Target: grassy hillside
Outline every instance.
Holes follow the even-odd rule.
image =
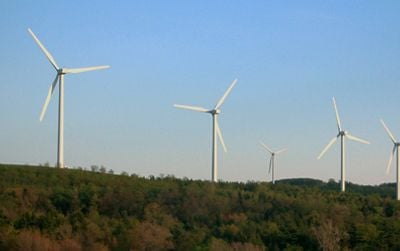
[[[67,169],[63,170],[45,167],[0,165],[0,250],[286,250],[337,250],[341,249],[370,250],[400,250],[400,203],[394,200],[394,184],[385,184],[378,186],[361,186],[349,183],[347,193],[337,192],[340,184],[309,179],[280,180],[274,185],[267,183],[233,183],[223,182],[216,184],[208,182],[177,179],[170,177],[148,179],[135,176],[128,176]]]

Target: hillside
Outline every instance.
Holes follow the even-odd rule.
[[[394,185],[366,186],[348,184],[346,193],[337,192],[339,185],[334,182],[326,182],[310,179],[300,179],[280,180],[277,184],[248,182],[244,183],[221,182],[217,184],[170,177],[152,178],[101,173],[79,170],[43,167],[0,165],[0,250],[286,250],[335,250],[344,249],[367,250],[400,250],[400,203],[394,200]]]

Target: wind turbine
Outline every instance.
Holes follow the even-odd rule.
[[[388,175],[394,155],[395,153],[396,155],[396,184],[397,182],[396,189],[396,196],[397,200],[400,200],[400,187],[399,183],[400,179],[399,160],[400,156],[399,155],[399,150],[400,142],[397,141],[391,132],[382,119],[381,118],[381,122],[388,135],[392,141],[394,145],[390,155],[386,171]]]
[[[58,125],[58,140],[57,163],[57,167],[64,168],[64,113],[64,75],[67,74],[72,73],[72,74],[85,72],[89,71],[98,70],[109,68],[109,66],[99,66],[79,68],[60,68],[53,57],[49,52],[43,45],[29,27],[28,31],[31,35],[37,44],[55,69],[57,73],[55,78],[50,87],[44,104],[40,116],[40,121],[44,120],[43,119],[49,103],[53,92],[58,82],[59,84],[59,102]]]
[[[346,131],[342,129],[341,124],[341,123],[338,111],[336,104],[335,98],[333,96],[333,103],[336,115],[336,119],[338,131],[338,135],[331,139],[331,140],[322,151],[318,157],[318,161],[325,153],[336,141],[340,136],[341,144],[341,191],[344,192],[345,190],[345,139],[346,137],[351,140],[363,143],[364,144],[370,144],[368,141],[361,139],[350,134]]]
[[[277,155],[287,150],[287,148],[282,149],[277,151],[273,151],[262,142],[260,140],[260,144],[264,147],[266,151],[270,153],[271,157],[269,163],[269,169],[268,173],[271,173],[271,169],[272,171],[272,183],[275,184],[274,175],[275,163],[275,159],[276,155]]]
[[[221,131],[218,124],[218,116],[221,111],[220,109],[226,98],[238,80],[236,78],[230,85],[224,94],[217,103],[213,109],[207,109],[202,107],[183,105],[174,104],[174,107],[184,109],[191,110],[199,112],[208,113],[212,115],[213,122],[212,145],[212,181],[217,182],[218,167],[217,158],[217,136],[225,152],[227,151],[222,135]]]

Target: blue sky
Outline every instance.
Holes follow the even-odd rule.
[[[272,148],[289,147],[288,151],[277,158],[276,178],[310,177],[326,180],[330,178],[339,179],[339,145],[334,146],[319,162],[316,157],[325,145],[337,132],[331,98],[336,97],[343,126],[354,135],[368,139],[373,144],[366,146],[352,141],[347,144],[347,179],[364,185],[395,181],[394,170],[386,176],[385,168],[392,145],[379,122],[382,116],[394,134],[400,136],[400,119],[398,115],[400,70],[400,2],[396,1],[134,1],[42,1],[4,1],[0,3],[0,30],[1,34],[0,47],[0,163],[56,163],[58,90],[54,94],[43,123],[39,123],[39,115],[49,86],[55,75],[54,70],[27,32],[29,26],[63,67],[76,67],[107,64],[112,66],[108,70],[65,76],[65,163],[70,166],[103,165],[116,171],[149,175],[169,174],[196,179],[209,179],[211,160],[211,119],[209,115],[175,109],[172,105],[178,103],[212,107],[235,77],[238,82],[223,106],[219,121],[229,153],[219,155],[219,178],[227,181],[267,180],[267,158],[258,143],[260,139]]]

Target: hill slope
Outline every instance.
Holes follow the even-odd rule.
[[[337,250],[341,249],[378,250],[400,250],[400,203],[392,199],[394,195],[394,184],[386,184],[379,186],[363,186],[348,184],[348,193],[338,193],[338,183],[306,179],[281,180],[275,185],[268,183],[233,183],[223,182],[216,184],[203,181],[181,180],[170,177],[149,179],[84,171],[41,167],[0,165],[0,250],[85,250],[267,250]]]

